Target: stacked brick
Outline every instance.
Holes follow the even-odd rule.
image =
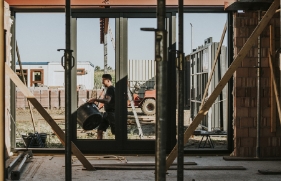
[[[78,107],[86,102],[87,98],[87,90],[79,90],[78,89],[77,94],[78,98],[77,96],[78,102]]]
[[[51,89],[44,89],[40,90],[40,89],[37,90],[32,88],[30,90],[43,107],[49,109],[49,108],[54,109],[58,109],[65,108],[65,90]],[[84,101],[86,100],[95,97],[97,96],[95,95],[100,95],[102,91],[102,89],[97,89],[99,90],[77,90],[77,93],[78,107],[86,102]],[[16,107],[19,108],[23,109],[28,108],[27,100],[26,99],[24,95],[21,91],[17,89],[16,94]],[[35,108],[32,106],[31,104],[31,108]]]
[[[257,39],[237,70],[234,75],[234,118],[233,122],[234,134],[234,149],[233,156],[252,157],[256,156],[257,124],[257,67],[256,69],[258,58],[258,41]],[[276,132],[271,132],[271,84],[271,73],[268,60],[268,53],[270,49],[270,35],[269,24],[273,25],[275,29],[275,45],[276,49],[280,47],[280,24],[279,13],[277,13],[272,19],[261,35],[261,106],[260,139],[260,156],[265,157],[281,156],[281,129],[279,124]],[[238,54],[242,47],[257,25],[258,23],[258,12],[248,12],[244,13],[234,13],[234,57]]]
[[[59,109],[59,90],[55,89],[50,89],[50,108],[53,109]]]

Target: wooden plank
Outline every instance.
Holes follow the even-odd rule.
[[[273,82],[273,78],[271,75],[271,132],[276,132],[276,101],[274,94],[274,87]],[[271,55],[273,55],[275,54],[275,37],[274,26],[272,25],[270,25],[270,49]],[[275,67],[276,63],[275,61],[273,63],[272,61],[273,67]],[[275,57],[276,56],[273,56],[274,60],[275,60]]]
[[[275,78],[276,78],[275,70],[273,66],[272,57],[269,51],[269,63],[271,72],[271,76],[273,79],[272,78],[273,82],[273,86],[275,98],[277,104],[277,108],[280,121],[281,119],[281,108],[279,96],[279,91],[277,86],[277,82]]]
[[[94,165],[97,170],[155,170],[155,166],[133,166],[125,165],[119,166],[121,165]],[[246,170],[246,168],[242,166],[184,166],[183,170]],[[177,166],[172,166],[168,169],[171,170],[177,170]]]
[[[262,157],[258,158],[254,157],[244,157],[228,156],[224,156],[223,159],[227,161],[281,161],[281,157]]]
[[[259,170],[257,171],[261,174],[268,175],[281,175],[281,170],[279,169],[271,170],[273,169],[269,170]]]
[[[208,81],[206,85],[204,93],[202,98],[201,107],[202,107],[205,101],[208,91],[208,89],[210,85],[214,71],[215,71],[216,64],[220,55],[221,49],[223,43],[227,28],[227,24],[226,22],[222,33],[222,34],[219,44],[218,48],[216,52],[215,59],[214,59],[210,75],[209,76]]]
[[[60,140],[63,145],[65,145],[65,135],[61,128],[59,127],[53,119],[48,113],[42,106],[34,96],[22,82],[10,67],[6,64],[5,65],[5,71],[6,73],[27,98],[37,110],[41,115],[48,123],[51,127],[57,136]],[[73,153],[79,160],[87,170],[95,170],[95,169],[92,165],[85,157],[82,153],[76,146],[72,141],[72,151]]]
[[[238,54],[235,58],[233,62],[228,69],[208,99],[205,103],[200,109],[200,110],[184,134],[184,143],[185,145],[188,141],[188,140],[200,123],[204,116],[208,111],[212,105],[215,101],[217,97],[221,92],[222,90],[229,80],[233,75],[233,74],[240,65],[242,60],[244,59],[247,54],[258,37],[267,25],[269,21],[270,21],[274,14],[276,9],[278,8],[280,4],[280,0],[274,0],[274,1],[257,26],[242,48]],[[170,166],[177,156],[177,151],[178,153],[177,146],[178,148],[177,143],[169,155],[166,160],[166,170],[168,170]]]

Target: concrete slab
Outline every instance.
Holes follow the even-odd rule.
[[[227,161],[223,160],[223,156],[185,156],[185,162],[196,162],[198,167],[201,166],[242,166],[246,168],[246,170],[184,170],[184,180],[189,181],[193,179],[196,181],[210,181],[214,180],[219,181],[225,180],[229,181],[242,181],[240,180],[251,181],[262,180],[269,181],[281,181],[281,175],[263,175],[257,172],[260,170],[275,170],[281,168],[281,161]],[[48,156],[35,156],[26,163],[20,178],[21,181],[30,181],[34,180],[47,181],[64,181],[65,176],[64,169],[65,171],[64,155],[50,155]],[[108,170],[86,171],[82,170],[82,164],[73,156],[72,180],[83,181],[103,180],[116,181],[146,181],[155,180],[154,170]],[[133,156],[88,156],[87,157],[92,164],[115,164],[128,162],[129,163],[154,163],[156,157],[152,156],[141,156],[137,155]],[[177,181],[177,170],[169,170],[166,179],[168,181]],[[14,157],[7,160],[7,165],[15,158]]]

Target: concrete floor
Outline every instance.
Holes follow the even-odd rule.
[[[220,181],[225,180],[230,181],[243,181],[241,180],[250,181],[281,181],[281,175],[263,175],[258,173],[258,170],[266,169],[281,170],[281,161],[225,161],[222,156],[185,156],[185,162],[196,162],[198,167],[201,166],[244,166],[246,170],[187,170],[184,171],[184,181],[192,181],[193,178],[196,181],[214,181],[212,180]],[[34,180],[39,181],[64,181],[65,174],[64,159],[64,155],[51,155],[47,156],[35,156],[26,163],[20,179],[22,181],[30,181]],[[86,171],[82,170],[81,163],[73,156],[72,176],[72,180],[83,181],[103,180],[114,181],[151,181],[155,179],[154,170],[108,170]],[[116,159],[110,160],[101,159],[99,160],[96,159],[102,156],[86,156],[91,163],[96,164],[108,163],[113,164],[124,162],[123,157],[127,159],[128,163],[145,162],[154,162],[154,156],[139,156],[121,156],[121,161]],[[177,181],[177,170],[169,170],[165,180],[170,181]],[[11,157],[7,162],[8,165],[15,157]]]

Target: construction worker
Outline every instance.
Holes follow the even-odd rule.
[[[88,103],[93,103],[97,102],[104,103],[104,107],[105,111],[103,115],[103,119],[98,128],[97,135],[97,139],[102,139],[103,137],[103,133],[109,126],[110,124],[112,134],[115,135],[115,89],[113,85],[112,84],[112,78],[110,74],[103,74],[102,77],[102,83],[104,86],[106,90],[104,98],[100,99],[94,98],[88,100]]]

